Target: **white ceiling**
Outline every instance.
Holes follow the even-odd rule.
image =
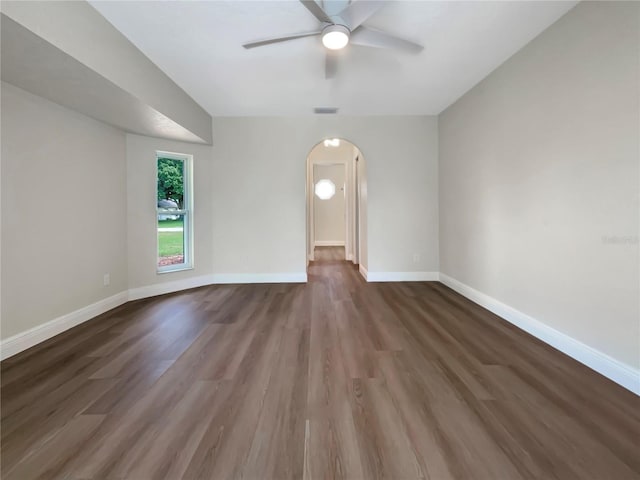
[[[250,41],[318,29],[319,23],[299,1],[205,1],[195,2],[135,1],[117,2],[92,0],[91,4],[158,66],[213,116],[272,115],[307,115],[317,106],[338,106],[342,115],[375,115],[438,114],[575,5],[576,1],[479,1],[473,2],[397,1],[386,6],[364,24],[422,44],[426,48],[419,54],[352,46],[343,50],[337,77],[331,80],[324,79],[324,51],[318,36],[246,50],[240,45]]]

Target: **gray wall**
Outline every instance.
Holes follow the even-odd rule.
[[[348,139],[361,148],[367,162],[368,224],[368,269],[377,272],[438,272],[437,191],[437,122],[435,117],[337,117],[322,119],[311,117],[266,117],[262,118],[216,118],[215,123],[215,141],[212,147],[127,134],[128,230],[129,288],[137,288],[215,274],[306,274],[306,225],[305,208],[306,158],[313,147],[324,138],[338,137]],[[164,150],[194,155],[195,199],[195,221],[194,270],[157,275],[155,259],[155,150]],[[420,261],[414,262],[413,253],[418,253]]]
[[[2,314],[1,335],[4,339],[111,296],[127,289],[126,242],[126,202],[125,135],[120,131],[7,84],[1,83],[2,119],[1,171],[2,179]],[[110,286],[103,286],[103,273],[110,273]]]
[[[134,288],[179,280],[212,273],[212,257],[213,253],[212,234],[214,230],[212,211],[214,192],[211,185],[212,179],[212,147],[136,135],[127,134],[126,147],[127,169],[127,216],[129,288]],[[157,274],[157,213],[156,192],[157,184],[156,171],[156,151],[165,151],[193,155],[194,201],[193,217],[194,221],[194,269],[185,271]]]
[[[440,160],[440,271],[616,359],[636,368],[640,367],[639,254],[638,238],[639,224],[639,31],[640,3],[601,3],[581,3],[439,116]]]
[[[438,272],[438,161],[437,118],[424,116],[366,117],[333,116],[329,117],[251,117],[214,119],[214,159],[212,185],[214,264],[214,272],[241,273],[306,272],[305,235],[305,195],[306,159],[311,149],[324,138],[343,138],[358,146],[366,160],[368,252],[368,268],[370,272]],[[414,263],[414,254],[418,254],[419,260]]]

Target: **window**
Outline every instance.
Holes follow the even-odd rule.
[[[317,197],[323,200],[327,200],[332,198],[335,194],[336,190],[335,184],[331,180],[327,179],[323,179],[318,181],[315,185],[315,193]]]
[[[157,271],[161,273],[193,268],[193,262],[192,233],[193,229],[192,214],[192,156],[165,152],[157,152],[157,243]]]

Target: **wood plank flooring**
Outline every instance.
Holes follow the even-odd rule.
[[[477,479],[481,480],[558,479],[626,480],[640,478],[640,399],[436,282],[366,284],[355,267],[342,260],[338,249],[318,249],[317,260],[309,267],[309,284],[229,285],[212,286],[129,303],[5,361],[1,364],[1,471],[3,479],[339,479]]]

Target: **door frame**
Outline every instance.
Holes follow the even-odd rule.
[[[363,232],[361,226],[360,196],[360,184],[363,179],[358,177],[358,163],[362,156],[361,150],[351,141],[338,137],[329,138],[340,138],[341,142],[345,142],[354,147],[354,156],[347,161],[312,162],[311,156],[313,151],[324,142],[324,139],[312,147],[306,159],[306,244],[305,248],[306,264],[314,260],[315,238],[315,221],[314,217],[315,201],[313,165],[318,164],[342,164],[345,168],[345,181],[344,185],[345,205],[345,259],[355,264],[359,264],[361,260],[361,249]]]

